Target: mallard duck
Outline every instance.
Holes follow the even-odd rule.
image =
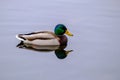
[[[45,46],[54,46],[59,45],[57,46],[63,45],[67,45],[68,40],[66,36],[63,34],[67,34],[69,36],[73,36],[73,34],[69,32],[65,25],[61,24],[60,24],[56,25],[56,26],[54,30],[54,32],[48,31],[33,32],[32,33],[24,34],[20,34],[16,35],[16,38],[23,42],[23,43],[28,44],[34,45]]]

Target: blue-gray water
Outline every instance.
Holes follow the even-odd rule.
[[[120,0],[42,0],[44,1],[36,0],[1,0],[0,3],[0,80],[120,80]],[[64,59],[58,59],[54,53],[55,52],[40,52],[24,49],[17,48],[16,46],[19,42],[15,37],[16,34],[21,33],[28,33],[34,31],[49,30],[53,30],[55,25],[60,23],[65,24],[67,27],[74,35],[73,37],[69,37],[69,42],[66,50],[74,50]]]

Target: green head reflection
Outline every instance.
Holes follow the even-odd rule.
[[[58,50],[55,50],[55,56],[56,54],[57,58],[62,59],[66,58],[69,53],[73,51],[74,50],[68,50],[68,51],[60,49],[56,49]]]

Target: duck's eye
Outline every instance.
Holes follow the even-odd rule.
[[[67,30],[66,27],[62,26],[61,29],[65,31]]]

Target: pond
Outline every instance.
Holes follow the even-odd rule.
[[[46,0],[42,1],[36,0],[0,0],[0,33],[1,37],[0,44],[1,44],[0,49],[0,80],[120,80],[120,57],[119,59],[120,53],[120,4],[119,6],[120,1],[118,0],[81,0]],[[68,44],[64,50],[60,51],[38,51],[30,49],[15,47],[21,42],[15,38],[16,34],[23,33],[27,33],[37,31],[47,30],[52,31],[57,24],[63,24],[74,34],[73,38],[68,36]],[[69,51],[69,54],[61,54],[59,52],[63,52],[65,51]],[[60,57],[61,55],[65,57],[61,59]]]

